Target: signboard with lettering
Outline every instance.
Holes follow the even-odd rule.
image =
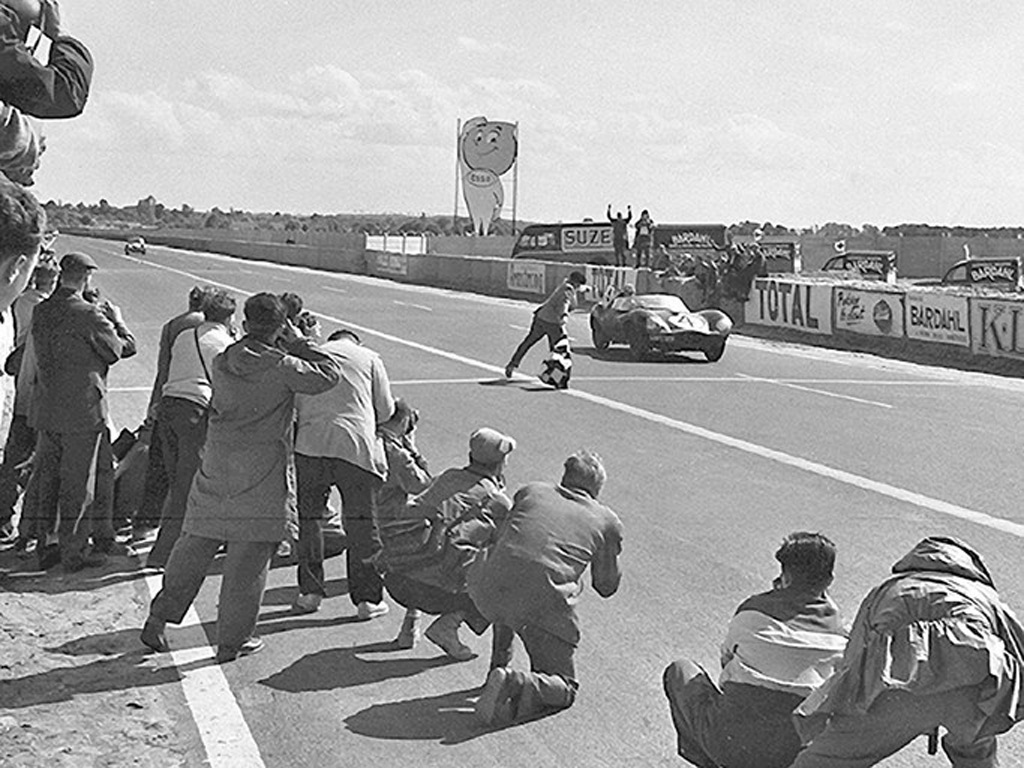
[[[376,257],[376,266],[379,273],[399,275],[408,275],[408,264],[407,255],[400,253],[377,252]]]
[[[586,268],[587,292],[594,300],[599,300],[606,295],[609,288],[616,294],[627,285],[635,288],[637,280],[637,269],[588,265]]]
[[[904,308],[901,294],[836,287],[833,293],[834,308],[833,319],[834,330],[874,336],[904,337]]]
[[[670,251],[677,252],[706,249],[723,250],[727,243],[727,229],[725,225],[709,224],[682,225],[668,224],[657,224],[654,230],[653,243],[655,250],[659,246],[663,246]]]
[[[832,286],[770,277],[756,279],[750,301],[745,310],[745,322],[775,327],[784,327],[815,334],[828,335],[832,333]]]
[[[1008,290],[1019,290],[1023,287],[1021,261],[1019,257],[971,259],[961,261],[951,267],[942,278],[942,284],[968,284]]]
[[[1024,360],[1024,301],[1019,301],[971,297],[969,301],[971,350],[976,354],[998,357],[1006,357]]]
[[[952,344],[966,347],[970,346],[968,303],[967,297],[950,295],[928,291],[910,291],[905,295],[906,315],[906,336],[911,339]]]
[[[890,274],[894,274],[896,267],[896,253],[889,251],[879,251],[863,252],[851,251],[831,258],[822,266],[823,271],[851,271],[858,272],[862,277],[876,279],[887,279]]]
[[[566,226],[561,229],[561,250],[566,251],[595,250],[610,249],[614,246],[612,240],[613,230],[610,224],[602,225],[588,225]]]
[[[508,262],[507,281],[507,287],[512,290],[538,294],[545,294],[545,265],[540,263],[522,260]]]

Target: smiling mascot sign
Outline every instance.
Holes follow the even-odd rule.
[[[517,129],[515,123],[488,121],[486,117],[480,116],[468,120],[462,128],[459,138],[459,159],[464,197],[473,225],[474,234],[487,235],[492,223],[498,219],[504,202],[504,191],[500,176],[506,173],[516,161],[518,142]]]

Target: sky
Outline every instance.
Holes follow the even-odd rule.
[[[648,209],[656,223],[766,221],[802,228],[831,221],[882,225],[908,222],[976,226],[1024,225],[1024,4],[1011,0],[971,3],[948,0],[836,3],[813,0],[655,0],[618,3],[568,0],[390,0],[319,2],[252,0],[61,0],[65,31],[89,45],[97,64],[91,95],[83,116],[41,125],[48,145],[34,190],[44,200],[130,205],[149,194],[168,207],[296,213],[452,213],[456,205],[457,123],[478,116],[519,124],[518,167],[504,175],[505,217],[546,222],[603,217],[606,207]]]

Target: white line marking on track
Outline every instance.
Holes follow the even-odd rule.
[[[347,289],[338,288],[330,286],[320,286],[325,290],[332,292],[345,294],[349,292]]]
[[[107,391],[112,393],[115,392],[123,393],[138,392],[147,392],[152,390],[152,387],[140,386],[125,386],[123,387],[108,387]]]
[[[811,393],[883,408],[892,409],[892,405],[841,394],[830,392],[809,387],[803,386],[786,381],[775,379],[752,376],[737,372],[737,376],[742,379],[755,382],[766,383]]]
[[[398,305],[411,307],[414,308],[430,312],[434,312],[433,308],[424,305],[397,300],[393,300],[393,303]]]
[[[515,324],[509,324],[509,327],[513,329],[525,331],[527,331],[530,329],[526,326],[523,326]]]
[[[945,515],[965,520],[1020,538],[1024,539],[1024,524],[1000,518],[818,463],[710,430],[624,403],[576,389],[568,389],[557,394],[572,397],[624,413],[785,465],[794,467],[825,478],[837,481]],[[313,312],[324,319],[343,324],[356,330],[391,342],[503,376],[504,369],[481,361],[346,321],[323,313]],[[142,263],[193,279],[199,279],[195,274],[133,257],[114,254],[119,257]],[[250,292],[233,285],[208,281],[247,296]],[[515,380],[532,381],[529,377],[517,374]]]
[[[220,666],[216,664],[195,608],[190,607],[182,624],[187,645],[181,650],[172,650],[171,655],[175,665],[182,672],[181,685],[199,731],[211,768],[261,768],[265,766],[255,741]],[[145,580],[151,596],[155,596],[162,586],[162,575],[151,575]]]

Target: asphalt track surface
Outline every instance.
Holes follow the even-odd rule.
[[[181,683],[164,686],[180,717],[179,730],[195,735],[195,763],[217,766],[681,766],[660,681],[661,671],[673,659],[685,656],[717,669],[717,648],[735,606],[749,594],[766,589],[777,571],[772,555],[783,535],[795,530],[823,531],[839,545],[837,576],[832,592],[848,622],[864,594],[888,574],[890,565],[926,534],[960,536],[981,551],[1005,599],[1024,616],[1024,514],[1019,457],[1024,454],[1024,382],[736,336],[716,365],[686,356],[631,363],[622,348],[595,356],[583,313],[570,317],[575,367],[571,390],[554,393],[533,378],[543,355],[542,343],[526,358],[522,377],[504,383],[500,370],[529,325],[531,304],[154,247],[143,257],[124,257],[121,244],[65,237],[59,247],[90,252],[102,267],[93,282],[119,306],[141,342],[139,356],[114,366],[109,379],[116,426],[135,426],[142,420],[154,369],[159,326],[184,308],[187,289],[198,281],[224,285],[242,296],[263,290],[299,292],[327,330],[352,325],[385,360],[396,392],[422,411],[418,442],[435,472],[464,463],[468,434],[484,424],[508,432],[519,441],[507,473],[511,488],[535,479],[557,479],[564,456],[583,446],[599,451],[610,475],[602,499],[619,513],[625,526],[622,588],[605,601],[588,587],[581,603],[583,641],[577,657],[582,692],[572,710],[493,732],[476,726],[471,709],[486,673],[489,637],[464,636],[480,656],[469,663],[452,663],[426,640],[409,652],[391,649],[402,609],[370,622],[358,623],[346,592],[342,559],[329,560],[330,594],[319,613],[298,617],[288,609],[295,592],[294,568],[274,569],[258,627],[268,644],[263,653],[220,668],[210,662],[219,576],[208,578],[189,626],[168,628]],[[922,738],[882,766],[944,765],[944,756],[928,757]],[[1024,766],[1024,727],[999,740],[1004,766]],[[527,663],[519,646],[515,665]]]

